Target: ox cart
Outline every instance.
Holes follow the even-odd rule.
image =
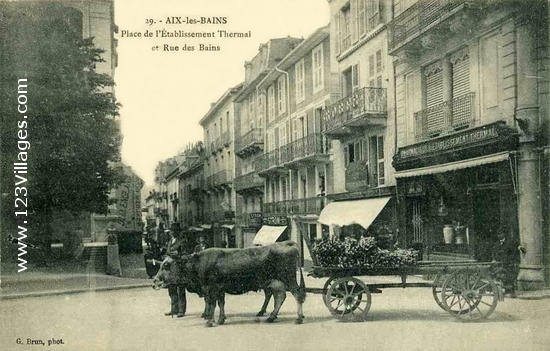
[[[503,301],[503,291],[501,283],[494,277],[500,268],[500,264],[492,262],[452,261],[421,261],[415,266],[410,266],[395,268],[373,268],[355,267],[347,268],[314,266],[309,275],[318,278],[328,278],[322,289],[306,289],[310,292],[322,294],[325,305],[334,316],[340,319],[365,319],[371,305],[371,293],[378,292],[385,288],[426,287],[431,288],[433,297],[438,306],[452,315],[464,321],[477,321],[487,318],[495,309],[499,301]],[[401,283],[378,283],[372,284],[366,283],[358,276],[367,276],[364,280],[368,282],[368,276],[396,276],[401,278]],[[432,281],[418,282],[407,282],[407,276],[418,275],[435,277]]]

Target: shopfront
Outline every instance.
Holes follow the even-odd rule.
[[[493,257],[492,250],[498,241],[497,234],[502,233],[512,240],[519,240],[517,196],[518,187],[516,153],[517,137],[501,123],[495,123],[418,143],[401,149],[394,159],[397,182],[400,241],[408,247],[418,246],[423,248],[424,259],[436,260],[441,259],[472,259],[480,261],[491,261]]]

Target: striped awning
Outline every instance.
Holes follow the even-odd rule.
[[[509,159],[509,151],[503,152],[459,161],[426,167],[418,168],[404,171],[396,172],[394,177],[399,178],[414,177],[458,170],[461,169],[470,168],[486,164],[501,162]]]

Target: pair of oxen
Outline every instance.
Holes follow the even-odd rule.
[[[177,285],[185,288],[190,292],[203,296],[205,300],[205,308],[203,316],[207,321],[206,326],[213,326],[216,303],[219,308],[218,324],[224,324],[226,319],[225,312],[225,293],[236,295],[252,291],[264,290],[265,298],[263,305],[257,316],[264,316],[267,306],[273,295],[274,301],[274,308],[266,321],[271,323],[275,320],[286,297],[286,291],[290,291],[296,300],[297,304],[297,316],[296,323],[301,324],[304,317],[302,307],[306,297],[305,286],[302,270],[299,263],[299,249],[296,243],[288,241],[263,246],[239,249],[210,248],[200,252],[188,255],[166,257],[153,281],[153,288],[157,289]],[[296,280],[296,269],[300,270],[300,284]]]

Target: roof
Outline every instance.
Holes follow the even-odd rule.
[[[286,70],[301,59],[308,53],[330,36],[329,25],[319,28],[303,41],[294,49],[287,54],[276,66],[272,68],[258,85],[258,87],[262,88],[279,77],[282,73],[278,71],[275,67],[284,71]]]
[[[199,122],[200,126],[204,126],[205,122],[218,111],[223,104],[232,96],[239,92],[243,85],[242,81],[241,83],[240,83],[234,87],[227,89],[227,91],[212,105],[210,109],[205,115]]]

